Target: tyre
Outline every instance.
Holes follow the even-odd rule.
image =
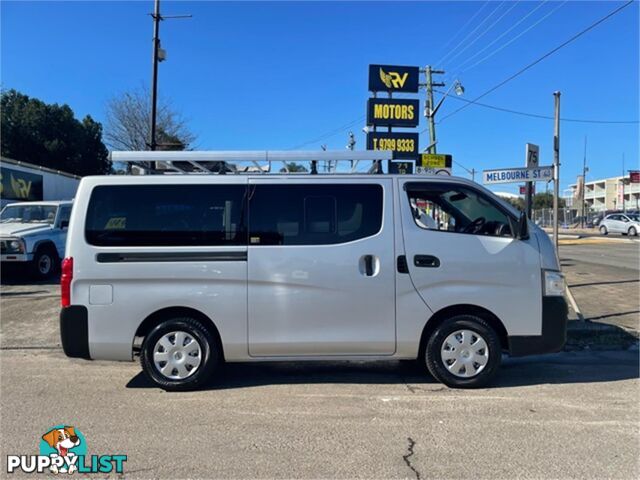
[[[637,231],[635,227],[630,227],[628,233],[629,236],[637,236]]]
[[[499,338],[494,329],[484,319],[471,315],[458,315],[443,322],[432,334],[428,341],[425,351],[425,360],[428,370],[435,378],[449,387],[460,388],[477,388],[487,385],[495,375],[501,362],[502,350]]]
[[[141,366],[147,377],[156,385],[168,391],[177,391],[197,389],[207,382],[218,366],[221,357],[219,347],[213,335],[197,320],[187,317],[168,319],[158,325],[145,337],[141,350]]]
[[[603,235],[607,235],[608,234],[608,230],[607,230],[606,226],[602,225],[599,229],[601,234]]]
[[[40,247],[36,250],[32,264],[32,269],[33,275],[38,279],[43,280],[52,276],[57,270],[59,261],[57,253],[52,246],[45,245]]]

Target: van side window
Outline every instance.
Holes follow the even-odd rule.
[[[242,185],[202,185],[185,184],[181,185],[125,185],[99,186],[94,188],[89,202],[86,223],[86,238],[89,244],[100,246],[205,246],[246,245],[246,233],[244,211],[246,187]]]
[[[371,236],[379,232],[382,225],[383,197],[383,189],[381,185],[373,184],[324,184],[320,185],[310,184],[284,185],[256,185],[250,187],[249,245],[322,245],[343,243]]]
[[[486,196],[470,188],[456,185],[435,183],[416,183],[407,184],[408,199],[410,203],[416,225],[424,229],[479,235],[502,236],[512,236],[515,226],[515,220],[495,204]]]

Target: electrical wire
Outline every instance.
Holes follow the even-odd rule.
[[[504,85],[517,77],[564,47],[621,11],[625,8],[634,3],[634,0],[630,0],[605,16],[601,18],[573,36],[558,46],[554,48],[518,71],[497,84],[473,100],[447,115],[443,117],[439,123],[463,110]]]
[[[512,5],[506,10],[490,25],[481,33],[478,35],[469,43],[462,49],[453,56],[449,58],[448,62],[452,61],[464,52],[478,41],[494,27],[510,12],[518,5],[518,1],[514,1]]]
[[[436,65],[441,65],[444,61],[447,58],[451,55],[472,35],[493,16],[496,11],[501,8],[501,6],[507,1],[504,0],[493,10],[472,30],[454,47],[438,61],[433,64]]]
[[[510,45],[546,19],[566,4],[568,0],[565,0],[550,11],[534,23],[521,32],[510,40],[502,45],[492,52],[474,63],[470,66],[465,68],[458,73],[466,72],[479,65],[487,60],[492,57],[499,52]]]
[[[554,120],[553,116],[537,114],[533,113],[520,111],[516,110],[487,104],[465,99],[451,94],[446,94],[446,96],[453,98],[459,101],[470,103],[474,103],[475,105],[495,110],[518,115],[542,119]],[[581,119],[560,117],[560,120],[564,122],[589,123],[596,124],[636,124],[640,123],[640,120],[603,120]],[[445,93],[438,90],[433,90],[439,93],[445,94]]]
[[[470,57],[465,60],[456,68],[451,70],[455,71],[460,72],[465,65],[492,46],[502,38],[516,28],[529,17],[546,4],[549,0],[543,0],[533,9],[500,35],[497,37],[483,48],[475,53]]]
[[[472,22],[482,11],[490,2],[490,0],[487,0],[476,12],[475,14],[470,17],[458,31],[455,35],[451,36],[447,42],[441,47],[441,50],[445,50],[455,40],[456,40],[459,35],[465,30],[467,26],[471,24]]]

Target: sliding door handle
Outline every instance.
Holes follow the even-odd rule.
[[[440,266],[440,261],[437,257],[430,255],[414,255],[414,264],[416,267],[437,268]]]

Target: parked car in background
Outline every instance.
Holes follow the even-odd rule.
[[[52,275],[59,269],[60,259],[64,258],[65,244],[72,205],[72,201],[51,201],[49,202],[24,202],[7,205],[0,213],[0,255],[3,266],[8,264],[29,265],[32,274],[38,278],[43,279]]]
[[[626,214],[622,213],[614,213],[606,216],[600,223],[599,229],[602,235],[606,235],[609,233],[620,233],[624,235],[637,236],[640,231],[640,215],[629,213]]]

